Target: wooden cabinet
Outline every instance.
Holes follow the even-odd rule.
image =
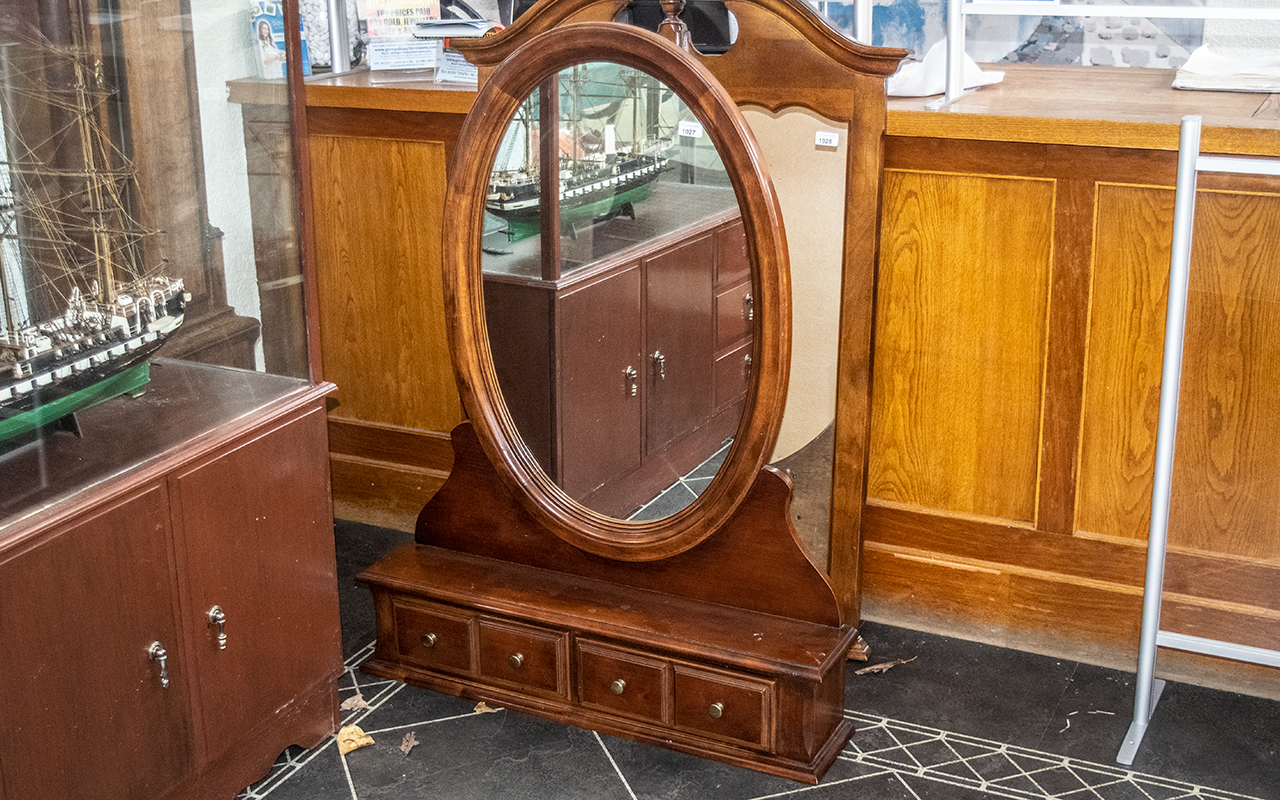
[[[512,415],[528,447],[569,495],[604,513],[623,518],[712,455],[736,430],[749,377],[752,330],[751,288],[742,222],[735,209],[689,225],[648,221],[659,234],[646,242],[579,266],[557,282],[523,277],[518,266],[501,263],[502,270],[485,268],[485,299],[490,339],[497,373]],[[660,184],[645,212],[661,217],[664,188]]]
[[[376,653],[362,668],[369,673],[545,716],[609,733],[812,782],[832,763],[853,729],[842,717],[844,656],[857,632],[850,626],[819,624],[431,546],[409,544],[359,576],[373,590],[379,625]]]
[[[282,378],[158,359],[146,396],[109,402],[81,414],[84,439],[54,436],[43,449],[29,447],[0,457],[0,483],[15,490],[0,509],[0,645],[0,678],[12,690],[10,720],[0,732],[0,795],[7,800],[84,796],[158,798],[177,796],[230,797],[264,774],[285,746],[316,744],[337,727],[336,680],[342,671],[323,400],[326,388]]]

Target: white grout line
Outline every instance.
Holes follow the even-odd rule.
[[[352,800],[359,800],[350,771],[346,756],[341,754],[339,755],[340,759],[350,792]]]
[[[592,731],[602,750],[613,767],[628,794],[632,800],[639,800],[623,773],[597,731]]]
[[[902,776],[917,777],[944,784],[972,789],[992,796],[1041,799],[1059,797],[1044,787],[1043,779],[1053,774],[1068,775],[1081,785],[1071,791],[1072,797],[1105,797],[1097,790],[1122,784],[1150,798],[1150,789],[1159,789],[1163,798],[1183,797],[1207,800],[1261,800],[1249,796],[1050,753],[873,715],[846,711],[845,716],[857,721],[861,737],[855,736],[840,756],[841,760],[890,770]],[[972,762],[1002,755],[1001,766],[1016,768],[1017,772],[1001,771],[997,777],[984,777]],[[947,748],[955,758],[924,764],[917,758],[914,747],[926,752],[929,746]],[[877,732],[892,741],[893,745],[864,750],[868,735]],[[970,778],[941,769],[963,763],[976,778]],[[1009,785],[1019,777],[1035,788],[1036,792]],[[965,757],[952,745],[960,745],[975,752]]]

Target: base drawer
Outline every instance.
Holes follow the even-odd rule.
[[[556,694],[568,698],[567,654],[567,634],[560,632],[482,616],[479,622],[479,674],[484,680]]]
[[[406,661],[428,668],[464,674],[473,672],[471,639],[475,616],[459,609],[418,602],[407,602],[397,598],[393,602],[397,650]]]
[[[676,727],[734,740],[768,749],[772,746],[773,682],[676,664],[674,679],[674,723]]]
[[[582,705],[665,724],[669,724],[670,714],[667,699],[670,693],[671,669],[668,663],[633,651],[588,641],[578,641],[578,693]]]

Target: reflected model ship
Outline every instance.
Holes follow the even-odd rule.
[[[71,414],[105,400],[139,390],[149,379],[148,359],[182,323],[187,295],[181,280],[142,267],[141,243],[156,232],[145,230],[129,210],[135,189],[133,165],[106,133],[113,91],[107,86],[101,62],[91,59],[82,48],[25,43],[0,46],[0,115],[4,120],[4,160],[0,162],[0,284],[3,295],[0,335],[0,443],[58,422],[66,428]]]
[[[652,184],[670,164],[667,153],[674,144],[675,120],[670,118],[675,95],[641,72],[615,64],[593,63],[573,67],[560,73],[559,201],[562,230],[574,236],[579,227],[619,216],[635,217],[635,205],[651,197]],[[499,147],[485,209],[506,222],[508,241],[518,241],[540,232],[541,184],[539,165],[539,103],[537,91],[523,105]]]

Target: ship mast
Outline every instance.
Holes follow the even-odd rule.
[[[75,79],[75,94],[77,129],[83,154],[88,202],[85,211],[90,220],[95,264],[98,272],[99,300],[108,303],[114,303],[117,295],[116,267],[108,218],[109,213],[102,169],[98,162],[99,155],[93,117],[96,110],[90,100],[90,92],[87,82],[86,69],[82,59],[78,57],[74,59]]]

